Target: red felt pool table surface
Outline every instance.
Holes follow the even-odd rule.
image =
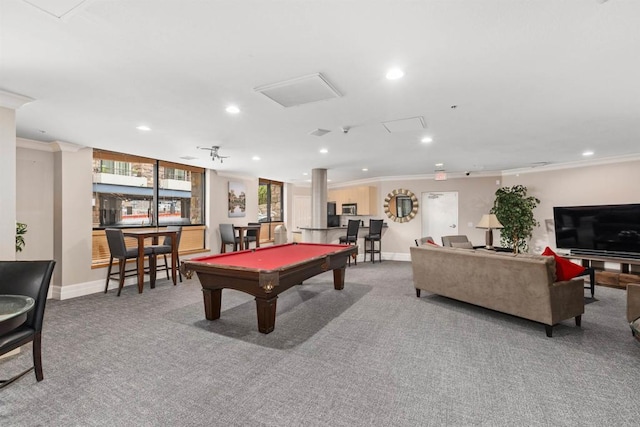
[[[209,321],[220,318],[222,289],[233,289],[255,296],[259,332],[268,333],[274,330],[278,294],[293,286],[301,284],[304,280],[328,271],[333,271],[333,282],[335,290],[342,290],[344,286],[345,269],[348,257],[355,256],[358,246],[327,244],[305,243],[291,243],[229,253],[195,258],[183,262],[182,268],[189,279],[193,271],[197,273],[203,292],[205,316]]]
[[[251,269],[264,270],[275,270],[293,265],[343,250],[349,246],[345,245],[307,243],[292,243],[288,244],[278,245],[267,247],[263,247],[255,249],[196,258],[193,258],[189,261]]]

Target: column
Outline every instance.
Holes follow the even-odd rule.
[[[2,200],[2,207],[0,211],[0,260],[16,260],[15,248],[16,216],[16,128],[16,110],[21,106],[34,100],[25,96],[0,90],[0,200]]]
[[[327,169],[312,169],[311,206],[311,227],[318,230],[313,230],[311,234],[311,241],[317,243],[326,243],[327,211]]]

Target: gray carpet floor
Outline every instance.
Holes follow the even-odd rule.
[[[166,280],[138,295],[135,287],[127,287],[119,299],[113,292],[48,303],[43,334],[44,381],[37,383],[32,373],[0,392],[0,426],[427,426],[454,425],[611,426],[638,425],[640,417],[639,395],[640,346],[632,337],[625,319],[626,291],[596,287],[596,300],[586,306],[580,329],[570,319],[554,328],[554,338],[546,338],[543,325],[434,295],[415,296],[410,263],[385,261],[381,264],[360,263],[347,269],[345,290],[333,290],[331,273],[322,274],[279,295],[275,332],[265,335],[257,331],[255,305],[252,296],[224,289],[221,319],[206,322],[197,277],[175,287]],[[0,362],[0,377],[7,377],[31,365],[30,345],[25,347],[20,355]]]

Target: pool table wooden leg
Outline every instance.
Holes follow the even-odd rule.
[[[221,295],[222,289],[217,289],[213,290],[207,289],[202,289],[204,301],[205,315],[207,320],[215,320],[220,318],[221,299]]]
[[[277,301],[278,297],[277,296],[268,299],[255,297],[257,312],[258,324],[258,328],[261,333],[267,334],[273,331],[275,326],[276,309]]]
[[[341,268],[335,269],[333,270],[334,280],[334,289],[338,290],[342,290],[344,287],[344,283],[346,266]]]

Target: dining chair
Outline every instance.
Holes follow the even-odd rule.
[[[221,246],[220,253],[226,253],[226,249],[227,245],[233,245],[233,251],[237,251],[239,246],[240,240],[238,236],[236,236],[235,230],[233,224],[219,224],[219,227],[221,239]]]
[[[167,279],[169,281],[169,272],[168,268],[167,255],[172,253],[172,236],[165,236],[162,244],[154,245],[150,245],[151,250],[152,248],[154,256],[163,255],[164,265],[157,265],[158,270],[164,269],[166,273]],[[181,238],[182,226],[170,226],[165,227],[167,231],[176,231],[176,248],[179,248]],[[177,263],[178,273],[180,282],[182,282],[182,276],[179,268],[180,264],[179,254],[178,252]]]
[[[358,235],[360,223],[360,220],[354,220],[350,219],[348,222],[346,235],[339,237],[339,244],[357,245]],[[353,258],[354,256],[354,262],[357,266],[357,253],[354,253]],[[348,257],[348,263],[350,266],[351,257]]]
[[[124,236],[121,229],[105,229],[105,232],[110,252],[110,256],[104,293],[108,292],[109,280],[115,280],[114,276],[118,275],[119,285],[117,296],[120,296],[124,283],[125,277],[137,275],[137,264],[145,259],[140,260],[138,256],[138,248],[127,248],[125,243]],[[126,261],[130,259],[136,259],[136,269],[126,270]],[[155,256],[151,247],[144,247],[144,256],[152,257]],[[112,273],[112,264],[114,259],[118,259],[119,271]]]
[[[245,248],[249,248],[249,243],[251,242],[255,243],[257,248],[260,231],[261,230],[257,228],[255,229],[247,229],[245,235]],[[248,225],[251,226],[261,227],[261,223],[257,222],[249,222]]]
[[[370,233],[364,236],[365,252],[365,263],[366,261],[366,254],[369,253],[370,257],[372,263],[375,263],[375,254],[378,253],[379,257],[379,262],[381,262],[381,237],[383,225],[383,220],[370,220],[369,232]],[[378,242],[378,245],[376,249],[376,242]]]
[[[33,366],[21,373],[8,380],[0,381],[0,388],[4,387],[25,375],[33,369],[38,382],[43,380],[43,373],[41,353],[41,334],[48,291],[56,262],[52,260],[44,260],[42,261],[0,261],[0,294],[13,295],[24,295],[35,299],[35,306],[28,315],[24,324],[0,336],[0,355],[5,354],[32,341]]]

